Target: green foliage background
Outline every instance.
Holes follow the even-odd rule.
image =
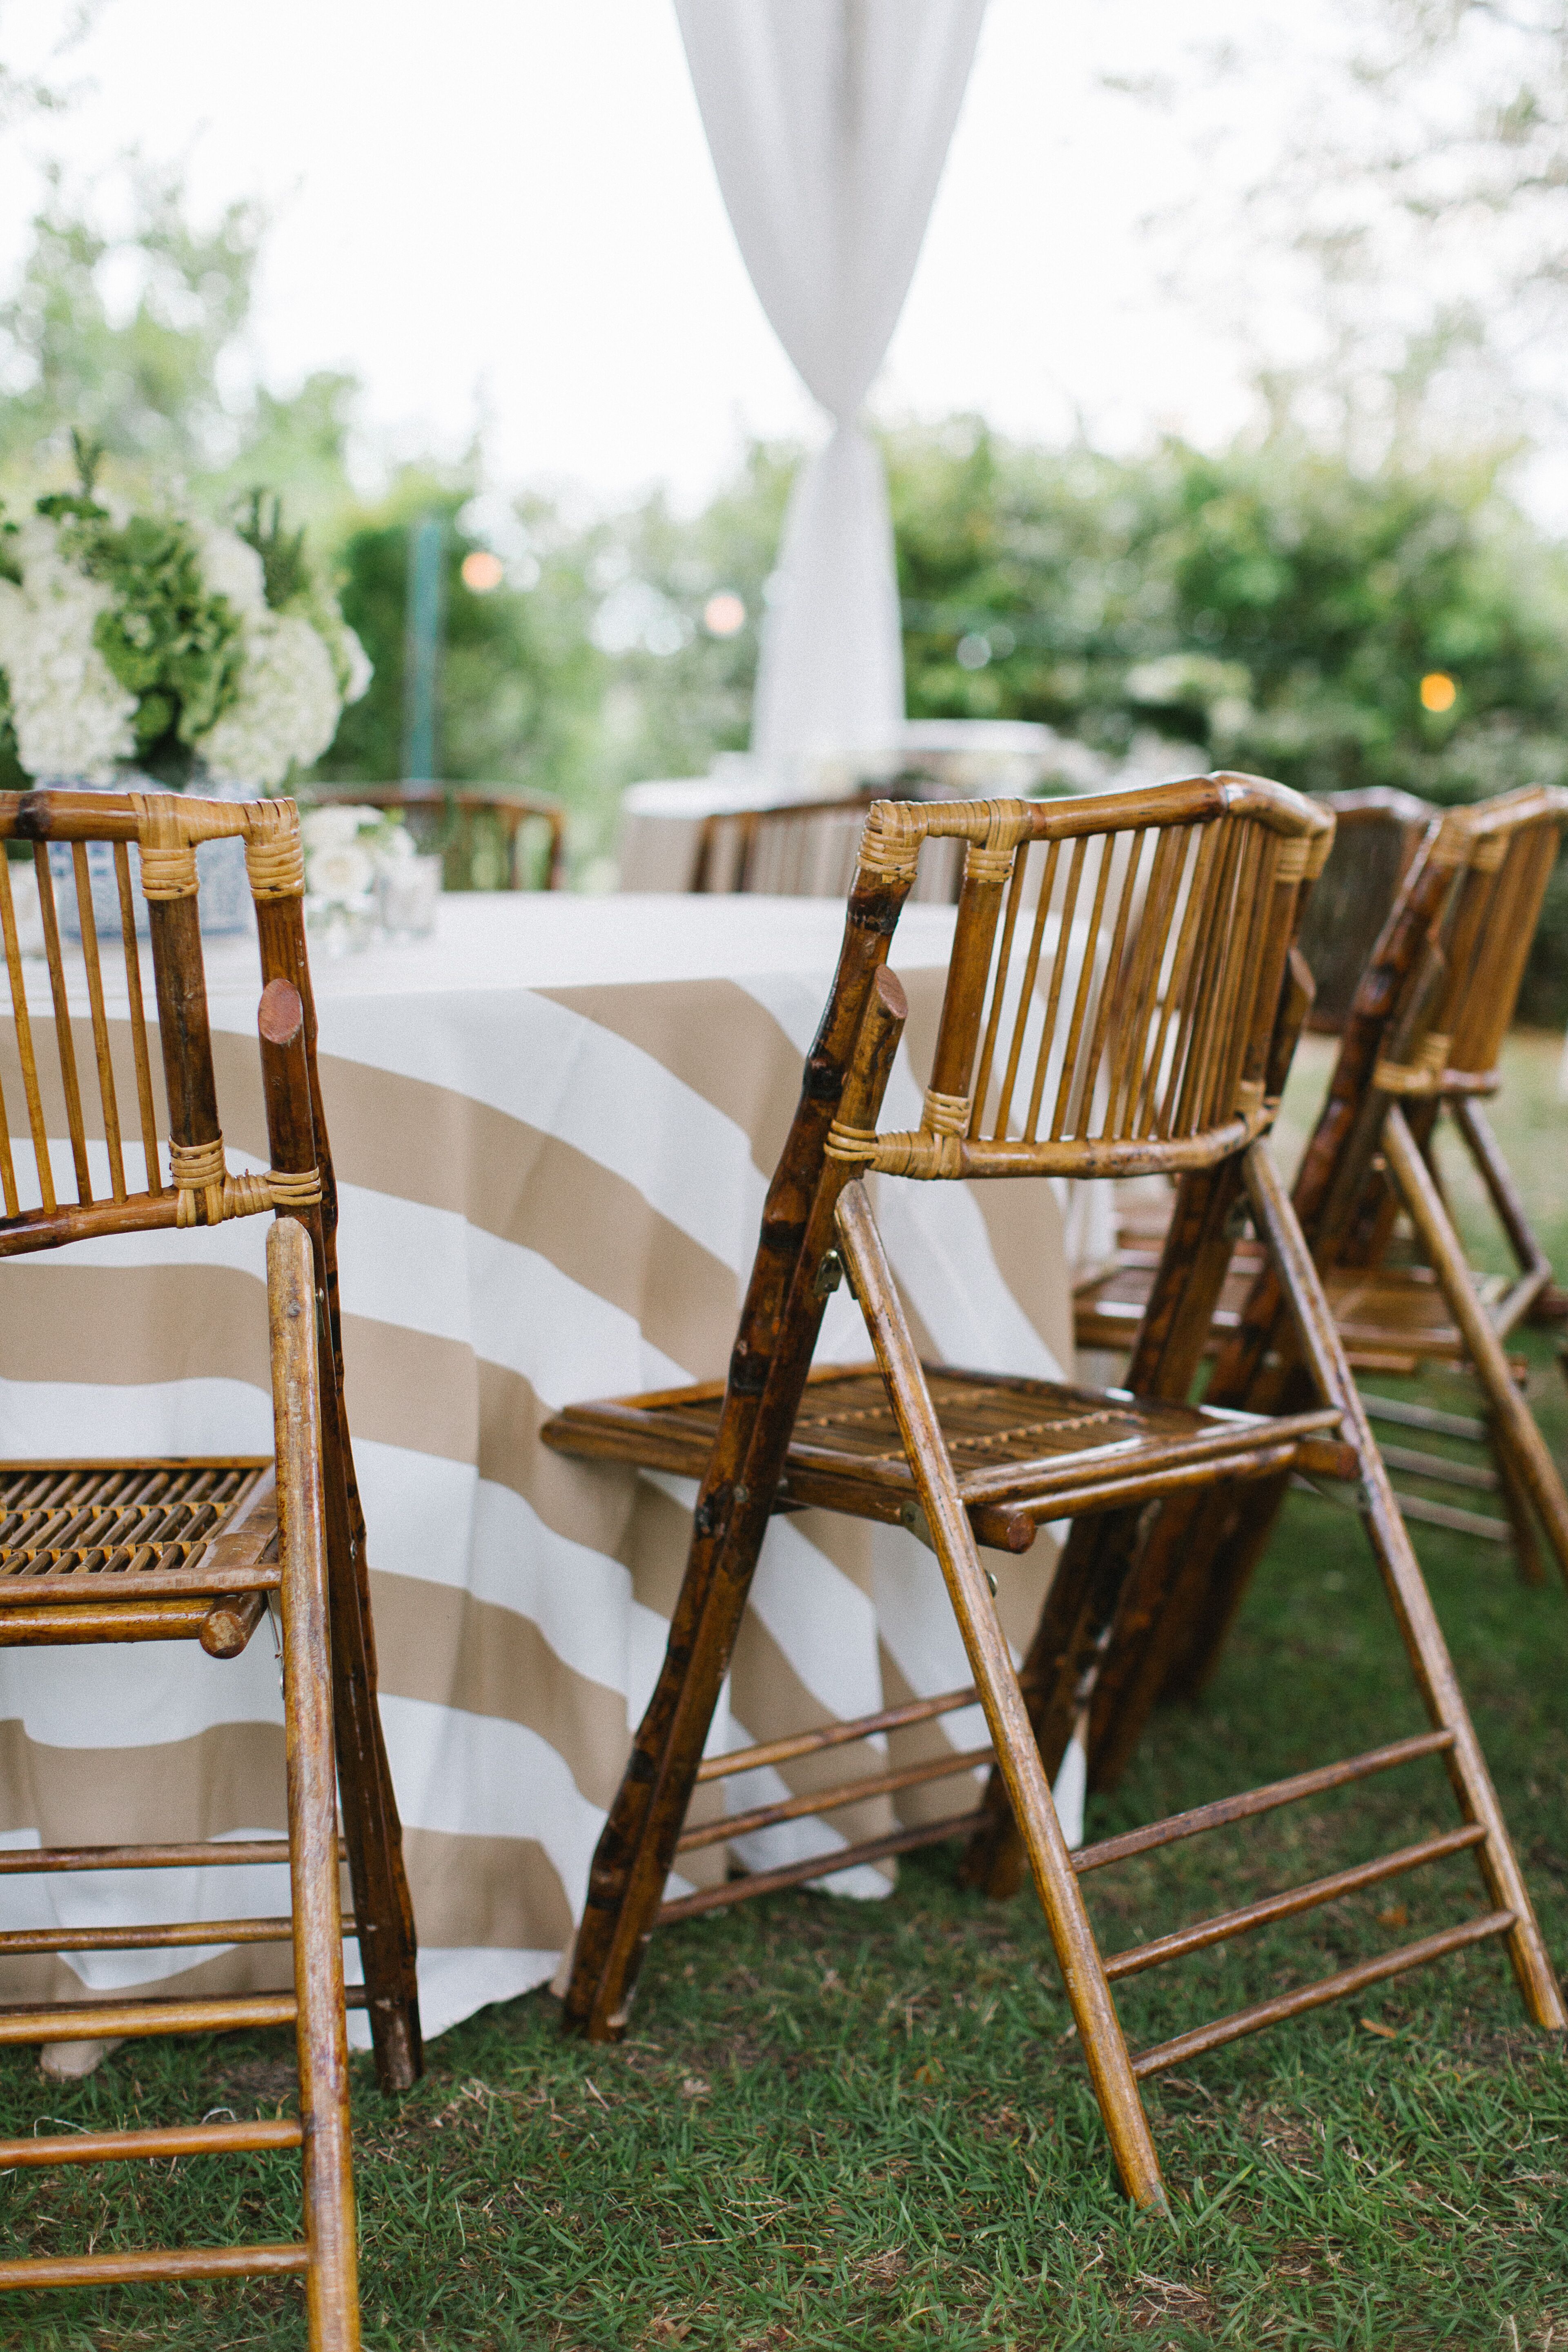
[[[1209,761],[1253,769],[1312,791],[1390,782],[1444,803],[1568,774],[1568,551],[1531,525],[1508,495],[1510,451],[1392,457],[1373,472],[1307,437],[1276,401],[1268,432],[1215,453],[1171,440],[1134,456],[1021,446],[963,416],[885,435],[904,610],[910,715],[1040,719],[1113,756],[1150,732]],[[384,782],[402,772],[407,564],[410,527],[432,513],[443,520],[445,611],[436,765],[448,781],[531,783],[569,803],[580,876],[612,848],[618,791],[635,777],[702,772],[719,752],[745,747],[761,618],[798,449],[757,441],[700,512],[682,513],[662,491],[608,513],[537,488],[503,500],[487,488],[482,449],[384,468],[374,489],[360,479],[356,383],[319,373],[285,397],[258,384],[233,393],[267,222],[254,205],[194,226],[178,180],[128,166],[117,234],[100,228],[96,192],[50,178],[23,269],[0,314],[0,487],[10,503],[69,483],[71,427],[104,445],[103,487],[146,503],[165,490],[236,519],[258,488],[281,493],[288,524],[304,526],[376,668],[370,694],[346,713],[322,778]],[[1560,874],[1526,988],[1530,1018],[1568,1015],[1568,880]],[[722,640],[703,626],[704,605],[719,589],[742,596],[746,626]],[[504,583],[482,595],[463,585],[463,558],[481,547],[502,555]],[[1453,675],[1459,692],[1447,714],[1423,710],[1418,682],[1432,668]]]

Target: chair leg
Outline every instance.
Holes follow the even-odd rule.
[[[357,1566],[364,1556],[329,1538],[333,1716],[342,1822],[377,2075],[384,2092],[405,2091],[421,2076],[424,2062],[417,1990],[416,1932],[402,1851],[401,1830],[375,1692],[375,1675]]]
[[[1342,1433],[1356,1454],[1361,1481],[1362,1514],[1424,1703],[1433,1723],[1455,1735],[1446,1758],[1450,1780],[1466,1820],[1482,1824],[1487,1834],[1476,1849],[1477,1860],[1495,1908],[1513,1914],[1507,1946],[1522,1997],[1534,2023],[1552,2031],[1568,2031],[1568,2013],[1423,1576],[1307,1244],[1266,1144],[1258,1142],[1246,1154],[1247,1178],[1258,1223],[1286,1296],[1304,1357],[1324,1401],[1342,1408]],[[1405,1198],[1408,1161],[1424,1166],[1395,1105],[1390,1111],[1384,1137],[1394,1136],[1388,1163]],[[1467,1277],[1463,1293],[1480,1314]],[[1453,1240],[1445,1219],[1440,1231]]]
[[[1152,2140],[1125,2042],[1005,1641],[998,1620],[931,1402],[861,1182],[846,1186],[836,1211],[841,1251],[868,1328],[963,1637],[1014,1811],[1023,1834],[1089,2067],[1124,2186],[1138,2206],[1163,2213],[1168,2208]]]
[[[417,1990],[416,1931],[402,1850],[401,1829],[377,1701],[365,1538],[341,1394],[331,1373],[333,1356],[324,1341],[319,1351],[323,1395],[323,1466],[334,1728],[342,1825],[378,2082],[387,2094],[405,2090],[420,2077],[424,2063]],[[321,1292],[317,1300],[319,1334],[330,1329]]]
[[[258,1023],[269,1147],[275,1169],[319,1171],[323,1196],[300,1214],[310,1242],[319,1380],[334,1723],[342,1805],[369,2017],[380,2084],[388,2092],[408,2088],[422,2067],[413,1915],[402,1857],[400,1827],[378,1713],[364,1525],[357,1491],[342,1378],[341,1316],[335,1249],[336,1196],[313,1052],[314,1020],[298,900],[262,903],[258,915],[265,967],[274,974],[263,994]]]
[[[1061,1554],[1018,1679],[1045,1777],[1054,1785],[1080,1710],[1084,1681],[1093,1675],[1101,1634],[1112,1616],[1136,1548],[1141,1512],[1114,1512],[1075,1522]],[[971,1836],[960,1871],[961,1882],[997,1900],[1014,1896],[1022,1884],[1026,1856],[1002,1770],[993,1766],[984,1800],[986,1819]],[[1090,1782],[1093,1786],[1093,1750],[1090,1745]]]
[[[1531,1224],[1522,1195],[1478,1100],[1458,1096],[1447,1106],[1491,1201],[1522,1275],[1539,1276],[1542,1285],[1525,1318],[1528,1323],[1555,1325],[1563,1319],[1565,1295],[1554,1286],[1552,1265]]]
[[[763,1513],[734,1511],[710,1541],[700,1526],[681,1588],[658,1684],[639,1727],[632,1755],[595,1853],[563,2010],[563,2028],[595,2041],[616,2040],[624,2032],[630,2003],[687,1811],[696,1773],[744,1610],[767,1522]]]
[[[674,1854],[714,1709],[745,1606],[821,1323],[826,1293],[818,1279],[835,1235],[834,1207],[847,1171],[826,1162],[820,1136],[811,1143],[805,1108],[820,1124],[821,1071],[832,1072],[820,1034],[792,1139],[803,1136],[800,1171],[791,1170],[789,1150],[775,1174],[716,1436],[694,1515],[692,1542],[658,1681],[595,1855],[563,2009],[563,2029],[602,2041],[619,2037]],[[879,963],[868,978],[839,1107],[839,1118],[853,1129],[875,1126],[908,1009],[896,977]]]
[[[1397,1102],[1389,1106],[1384,1127],[1384,1151],[1389,1172],[1411,1217],[1487,1399],[1489,1415],[1496,1424],[1564,1576],[1568,1580],[1568,1496],[1528,1407],[1512,1381],[1504,1349],[1475,1292],[1465,1255]]]
[[[291,1220],[276,1223],[268,1238],[268,1283],[282,1566],[283,1667],[295,1979],[310,2341],[313,2352],[357,2352],[360,2337],[332,1736],[326,1667],[329,1647],[319,1389],[310,1247],[303,1228]]]
[[[1516,1570],[1521,1583],[1536,1588],[1547,1581],[1526,1487],[1510,1449],[1507,1432],[1492,1412],[1486,1415],[1489,1451],[1497,1475],[1499,1495],[1511,1534]]]

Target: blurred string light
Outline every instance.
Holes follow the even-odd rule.
[[[747,617],[745,604],[738,594],[727,591],[718,593],[710,597],[703,609],[703,624],[709,634],[716,638],[730,638],[738,634],[744,625]]]
[[[1445,673],[1435,671],[1423,676],[1419,688],[1419,700],[1426,710],[1436,713],[1443,713],[1451,709],[1457,700],[1458,688],[1455,678]]]
[[[500,558],[492,552],[485,550],[475,550],[465,556],[460,568],[460,576],[465,586],[475,594],[488,593],[500,585],[504,577],[504,567]]]

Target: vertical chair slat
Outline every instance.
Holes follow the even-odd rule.
[[[0,871],[0,907],[3,910],[7,965],[16,1039],[41,1200],[44,1209],[52,1212],[57,1206],[35,1050],[9,875],[8,859]]]
[[[1208,906],[1190,978],[1188,1044],[1181,1086],[1166,1132],[1174,1139],[1197,1131],[1201,1124],[1201,1108],[1205,1097],[1220,1008],[1217,982],[1223,965],[1225,945],[1236,889],[1241,827],[1226,826],[1212,874]]]
[[[1003,879],[972,864],[976,849],[972,844],[965,856],[959,895],[955,936],[968,940],[971,953],[950,963],[931,1064],[930,1090],[952,1098],[971,1095],[980,1032],[1002,904]]]
[[[141,978],[139,950],[127,845],[116,842],[114,853],[138,1100],[148,1192],[156,1197],[163,1192],[154,1099]]]
[[[1167,1139],[1177,1139],[1190,1130],[1192,1100],[1201,1079],[1213,1008],[1213,978],[1219,950],[1218,929],[1228,900],[1235,846],[1234,828],[1218,830],[1184,989],[1182,1034],[1163,1107],[1160,1132]]]
[[[0,1086],[0,1183],[3,1187],[6,1215],[15,1216],[19,1213],[19,1195],[16,1180],[10,1138],[8,1109]],[[16,973],[21,961],[16,951],[16,928],[8,866],[4,846],[0,844],[0,919],[3,923],[8,972]],[[13,976],[13,991],[16,982]]]
[[[1087,1138],[1095,1129],[1094,1100],[1113,1007],[1121,994],[1122,967],[1132,908],[1137,895],[1139,875],[1149,834],[1146,828],[1139,828],[1129,836],[1115,835],[1105,837],[1104,856],[1108,866],[1114,866],[1116,846],[1125,838],[1130,841],[1120,887],[1111,940],[1099,983],[1095,1019],[1089,1045],[1083,1057],[1074,1122],[1079,1136]]]
[[[187,1148],[214,1141],[220,1133],[196,897],[193,896],[148,901],[158,998],[160,1034],[169,1108],[171,1141]]]
[[[1212,1002],[1213,968],[1219,950],[1217,927],[1224,919],[1233,877],[1235,829],[1213,829],[1213,849],[1183,989],[1183,1034],[1162,1112],[1160,1133],[1173,1139],[1189,1131],[1189,1108],[1194,1089],[1200,1080]]]
[[[994,966],[989,1014],[985,1027],[979,1065],[973,1086],[973,1108],[970,1124],[971,1135],[981,1133],[986,1093],[989,1086],[996,1041],[1004,1006],[1013,942],[1031,845],[1026,843],[1016,849]],[[1020,1001],[1020,1013],[1026,1009],[1026,998]]]
[[[119,1202],[126,1198],[122,1148],[104,1000],[98,938],[86,845],[79,841],[72,845],[73,869],[80,919],[83,952],[88,982],[94,1045],[112,1198]]]
[[[1172,829],[1168,836],[1173,845],[1170,905],[1164,914],[1153,974],[1156,994],[1154,1027],[1133,1086],[1125,1116],[1128,1135],[1141,1139],[1148,1135],[1157,1104],[1160,1076],[1189,938],[1188,925],[1205,834],[1198,828],[1184,826]]]
[[[1239,953],[1233,950],[1226,971],[1211,1091],[1203,1109],[1201,1125],[1218,1124],[1234,1114],[1257,986],[1259,957],[1270,929],[1276,844],[1262,827],[1247,826],[1240,856],[1237,890],[1239,901],[1250,910]]]
[[[1191,827],[1196,845],[1190,859],[1186,898],[1167,984],[1165,1004],[1151,1062],[1149,1089],[1139,1132],[1162,1139],[1169,1136],[1169,1114],[1191,1035],[1187,1012],[1190,975],[1203,940],[1203,912],[1207,904],[1220,836],[1215,825]],[[1170,1051],[1170,1070],[1165,1072],[1167,1044]]]
[[[47,849],[43,844],[37,844],[34,853],[38,882],[56,1027],[56,1040],[79,1203],[90,1204],[92,1195],[69,1012]]]
[[[1107,1130],[1113,1133],[1128,1132],[1146,1065],[1149,1033],[1174,899],[1175,878],[1180,864],[1182,835],[1177,828],[1158,832],[1134,950],[1130,962],[1126,1000],[1117,1023],[1117,1044],[1112,1064],[1107,1111]]]
[[[1015,1085],[1036,990],[1040,957],[1054,890],[1060,845],[1053,839],[1047,846],[1032,930],[1020,986],[1007,1059],[992,1128],[994,1136],[1005,1137]],[[1054,997],[1046,1016],[1046,1033],[1041,1049],[1048,1053],[1050,1029],[1054,1024]]]
[[[1190,1129],[1196,1132],[1214,1120],[1215,1103],[1223,1079],[1225,1059],[1230,1033],[1239,961],[1233,949],[1228,956],[1217,952],[1211,964],[1205,1003],[1205,1037],[1189,1112]],[[1237,826],[1232,844],[1231,868],[1221,907],[1228,941],[1234,939],[1237,905],[1249,880],[1249,855],[1256,838],[1253,827]]]
[[[1086,843],[1082,837],[1074,840],[1069,854],[1052,965],[1039,1053],[1037,1058],[1027,1114],[1023,1125],[1024,1137],[1030,1141],[1036,1139],[1052,1045],[1055,1037],[1064,979],[1068,966],[1070,941],[1086,853]]]
[[[1112,860],[1110,837],[1101,835],[1094,841],[1099,856],[1094,898],[1086,932],[1088,946],[1075,996],[1051,1123],[1051,1140],[1060,1139],[1073,1095],[1081,1034],[1096,977],[1096,945],[1100,936]],[[1058,952],[1063,952],[1067,944],[1063,941]]]
[[[1171,860],[1172,836],[1165,830],[1152,835],[1153,845],[1141,912],[1133,935],[1123,950],[1113,1010],[1104,1131],[1111,1135],[1121,1134],[1124,1102],[1142,1068],[1152,994],[1152,976],[1157,974],[1163,938],[1161,917]]]

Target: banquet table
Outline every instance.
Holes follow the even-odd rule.
[[[338,1178],[346,1391],[369,1530],[382,1703],[419,1931],[426,2032],[555,1977],[569,1947],[595,1844],[658,1664],[685,1556],[691,1485],[551,1454],[539,1429],[565,1402],[722,1374],[764,1195],[836,960],[843,910],[826,901],[503,894],[444,898],[433,939],[315,961],[321,1078]],[[9,1458],[270,1450],[262,1218],[193,1233],[117,1237],[6,1263],[0,1453]],[[0,1846],[278,1834],[283,1826],[279,1664],[266,1624],[237,1662],[214,1662],[192,1644],[0,1652]],[[960,1686],[970,1679],[934,1558],[904,1531],[806,1512],[773,1521],[710,1745],[724,1748]],[[922,1347],[952,1361],[1050,1377],[1070,1370],[1069,1241],[1057,1187],[1033,1181],[883,1187],[882,1229]],[[0,1925],[249,1916],[287,1909],[286,1875],[280,1868],[0,1879]],[[0,2000],[160,1982],[166,1991],[258,1989],[288,1982],[288,1946],[8,1960]],[[974,1804],[968,1775],[769,1829],[733,1848],[748,1868],[820,1855],[833,1892],[885,1893],[896,1864],[831,1873],[842,1844]],[[255,1040],[256,947],[244,939],[209,942],[207,966],[222,1120],[234,1168],[267,1164]],[[953,910],[910,907],[890,957],[909,989],[916,1067],[930,1051]],[[1026,1640],[1056,1556],[1048,1534],[1024,1559],[994,1561],[1008,1637]],[[731,1811],[816,1787],[811,1760],[709,1785],[701,1801]],[[977,1708],[893,1736],[894,1763],[984,1744]],[[858,1310],[843,1290],[830,1303],[818,1360],[869,1355]],[[888,1097],[890,1124],[915,1124],[920,1095],[905,1051]],[[729,1848],[694,1853],[674,1893],[724,1874]],[[79,1056],[91,1054],[85,991],[72,984]],[[886,1743],[861,1768],[886,1772]]]

